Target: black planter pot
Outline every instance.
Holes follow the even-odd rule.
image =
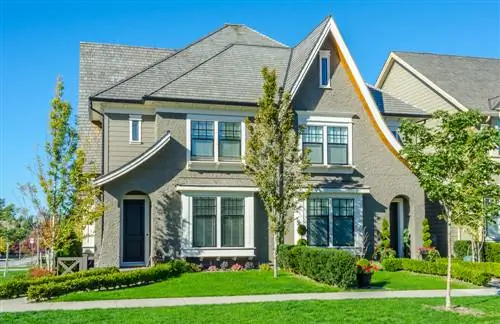
[[[370,286],[371,281],[372,273],[360,273],[362,274],[357,274],[357,287],[360,288],[369,288]]]

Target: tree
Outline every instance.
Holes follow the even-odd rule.
[[[299,202],[307,198],[311,190],[311,186],[306,183],[309,176],[303,172],[310,164],[307,152],[301,152],[299,148],[298,134],[295,129],[295,123],[294,112],[291,106],[289,93],[282,94],[282,89],[278,92],[276,71],[264,67],[261,72],[264,80],[263,87],[263,94],[258,103],[259,108],[254,120],[247,119],[246,123],[249,134],[245,159],[245,171],[253,180],[259,189],[259,194],[264,204],[268,217],[273,238],[274,254],[273,252],[274,277],[278,276],[277,262],[278,258],[277,244],[283,244],[288,225],[293,221],[293,213],[298,207]]]
[[[382,260],[387,257],[393,257],[395,256],[395,252],[391,247],[391,239],[390,226],[389,222],[385,217],[382,221],[382,226],[380,234],[380,238],[381,238],[380,242],[377,247],[376,251],[378,255],[379,260]]]
[[[442,111],[436,112],[433,116],[439,123],[438,127],[429,128],[422,124],[404,120],[399,130],[405,139],[401,154],[417,177],[422,187],[431,201],[439,201],[444,211],[440,217],[446,221],[448,237],[448,257],[447,278],[446,309],[451,309],[451,257],[452,253],[451,240],[451,231],[452,225],[481,224],[489,222],[495,214],[499,212],[498,196],[500,197],[499,187],[494,180],[494,176],[500,173],[500,164],[490,159],[490,152],[500,145],[500,132],[492,127],[484,125],[486,119],[477,111],[472,110],[453,114]],[[486,200],[491,202],[485,205]]]
[[[94,187],[92,181],[94,173],[84,171],[85,157],[84,152],[79,146],[79,140],[75,123],[71,121],[72,109],[70,103],[63,99],[63,84],[62,79],[57,80],[55,97],[52,99],[49,125],[50,131],[50,137],[45,144],[44,157],[38,155],[35,172],[38,179],[38,184],[28,184],[21,186],[21,190],[29,197],[37,212],[38,220],[38,230],[43,246],[48,250],[47,261],[47,267],[52,270],[55,268],[55,256],[57,251],[66,249],[82,237],[85,225],[90,224],[103,214],[104,205],[99,199],[101,193],[100,188]]]
[[[15,217],[18,211],[13,204],[5,205],[5,200],[0,198],[0,236],[5,244],[6,257],[5,259],[4,272],[3,276],[6,277],[8,272],[9,250],[11,245],[25,238],[29,231],[29,224],[28,220],[21,217]]]
[[[423,247],[426,248],[430,248],[432,245],[432,243],[430,231],[430,227],[429,222],[427,218],[424,218],[423,223],[422,233]]]

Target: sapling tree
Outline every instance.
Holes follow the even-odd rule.
[[[486,224],[500,211],[498,200],[500,196],[499,187],[495,182],[494,177],[500,173],[500,164],[491,159],[490,152],[500,145],[500,135],[498,130],[485,124],[485,118],[477,110],[470,110],[465,112],[450,113],[442,111],[435,112],[433,116],[438,122],[438,126],[431,128],[427,127],[421,123],[415,123],[407,120],[402,123],[400,132],[405,140],[404,145],[400,153],[416,176],[429,199],[440,203],[444,211],[440,217],[447,222],[448,248],[447,285],[446,296],[446,309],[451,309],[452,305],[451,298],[452,243],[451,238],[452,225],[464,226],[468,224]]]
[[[245,159],[245,171],[253,180],[259,189],[259,194],[263,202],[269,221],[270,229],[273,234],[274,248],[273,258],[274,268],[274,277],[278,276],[277,262],[278,256],[277,245],[283,243],[288,226],[293,220],[293,212],[297,209],[300,202],[308,197],[311,189],[307,182],[308,176],[304,171],[310,165],[308,156],[299,150],[299,138],[295,126],[295,115],[291,106],[290,95],[286,93],[278,92],[276,71],[263,67],[262,72],[264,81],[263,86],[263,94],[258,103],[259,108],[254,119],[247,119],[246,123],[249,134]]]

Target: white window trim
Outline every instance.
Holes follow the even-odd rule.
[[[330,68],[330,55],[331,55],[329,50],[320,50],[319,53],[319,84],[320,88],[331,88]],[[327,59],[327,68],[328,84],[323,86],[322,81],[322,61],[323,57]]]
[[[323,126],[323,164],[312,164],[309,171],[313,172],[315,171],[324,172],[326,169],[335,173],[352,173],[354,168],[353,161],[353,144],[352,140],[353,136],[352,124],[353,126],[352,118],[344,117],[311,116],[299,120],[299,124],[305,126]],[[340,164],[328,164],[327,137],[327,127],[347,127],[348,137],[348,148],[347,164],[342,165]],[[302,134],[299,138],[299,149],[302,154],[302,147],[303,149],[302,140]]]
[[[186,162],[187,160],[186,167],[191,170],[214,170],[241,171],[243,170],[246,141],[245,117],[241,116],[228,116],[214,115],[190,114],[186,116]],[[214,122],[214,159],[206,161],[195,161],[191,160],[191,121],[210,121]],[[231,161],[219,161],[219,122],[241,122],[241,160]]]
[[[140,115],[129,115],[129,143],[132,144],[141,144],[142,142],[142,116]],[[133,131],[133,121],[138,121],[138,140],[133,140],[133,135],[132,137]]]
[[[228,191],[224,192],[213,190],[207,190],[205,191],[184,191],[181,196],[182,212],[182,228],[183,238],[181,241],[181,256],[184,257],[246,257],[251,258],[255,257],[254,230],[254,192],[232,192]],[[216,230],[216,247],[193,247],[193,234],[192,197],[214,197],[217,199]],[[244,224],[244,247],[222,247],[221,234],[222,217],[221,214],[221,197],[239,197],[244,198],[245,207]]]
[[[366,191],[361,191],[352,193],[338,192],[333,191],[331,192],[326,191],[324,192],[312,192],[309,198],[318,198],[339,199],[354,199],[354,246],[332,246],[333,238],[333,233],[332,208],[331,201],[329,204],[329,248],[335,248],[350,251],[354,253],[361,253],[363,249],[363,194]],[[299,204],[294,216],[295,219],[294,224],[294,243],[301,238],[297,233],[298,225],[303,224],[307,226],[307,201],[303,200]]]

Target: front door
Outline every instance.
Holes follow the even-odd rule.
[[[123,203],[123,264],[132,263],[145,263],[145,199],[125,199]]]
[[[400,238],[400,234],[398,230],[399,226],[398,207],[398,203],[396,202],[391,202],[390,207],[390,218],[389,222],[390,224],[390,229],[391,247],[396,253],[397,257],[402,257],[401,252],[402,251],[399,251]]]

